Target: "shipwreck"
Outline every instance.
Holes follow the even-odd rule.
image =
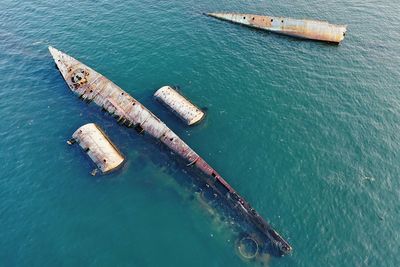
[[[268,31],[300,38],[333,43],[339,44],[344,38],[346,34],[347,26],[345,25],[337,25],[324,21],[304,19],[297,19],[282,17],[266,16],[250,14],[232,13],[206,13],[207,16],[243,25],[250,27]]]
[[[199,123],[204,117],[205,113],[199,108],[173,88],[169,86],[164,86],[157,90],[154,94],[155,99],[157,100],[165,106],[175,114],[183,121],[189,126]]]
[[[118,122],[134,129],[140,133],[148,135],[162,143],[169,150],[176,154],[185,163],[184,168],[191,169],[201,174],[200,183],[202,187],[201,198],[211,206],[216,202],[222,203],[224,211],[229,210],[229,213],[234,214],[248,230],[241,237],[239,244],[239,252],[248,258],[256,259],[261,258],[268,254],[279,256],[288,254],[293,250],[288,242],[284,239],[251,207],[249,203],[234,190],[219,173],[215,170],[157,117],[134,98],[104,76],[72,57],[52,47],[48,47],[57,67],[71,91],[83,100],[94,103],[115,117]]]
[[[93,123],[89,123],[82,126],[76,130],[73,134],[71,139],[66,142],[71,145],[77,142],[80,146],[92,160],[98,168],[92,171],[92,175],[95,175],[99,169],[103,174],[109,173],[115,170],[121,166],[124,162],[125,158],[114,144],[99,126]]]

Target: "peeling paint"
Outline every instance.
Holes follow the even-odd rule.
[[[76,130],[72,136],[72,139],[67,142],[70,144],[77,142],[80,146],[87,154],[91,158],[98,168],[102,173],[107,173],[112,171],[121,166],[121,164],[125,161],[123,156],[111,141],[105,134],[100,127],[93,123],[89,123],[82,126]]]
[[[205,114],[200,109],[179,93],[170,86],[164,86],[155,92],[154,97],[165,106],[169,109],[188,125],[192,125],[197,123],[202,120]]]
[[[336,43],[340,43],[345,37],[347,29],[347,25],[339,25],[331,24],[325,21],[302,19],[296,19],[283,17],[265,16],[250,14],[226,13],[208,13],[207,15],[219,19],[255,28],[269,31],[291,36],[307,39]]]

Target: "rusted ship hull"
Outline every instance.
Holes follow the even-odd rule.
[[[331,24],[325,21],[298,19],[287,18],[283,17],[265,16],[249,14],[231,13],[207,13],[206,15],[219,19],[255,28],[300,38],[333,43],[339,44],[344,38],[346,34],[347,26],[345,25],[339,25]]]
[[[89,123],[82,126],[75,131],[72,137],[68,142],[68,144],[72,144],[76,141],[80,146],[86,153],[90,157],[97,167],[96,171],[91,172],[95,174],[98,168],[103,174],[109,173],[115,170],[121,166],[125,160],[123,155],[116,147],[114,144],[98,125],[93,123]]]
[[[48,47],[60,72],[70,89],[82,99],[96,104],[114,116],[119,122],[151,136],[160,141],[181,158],[185,162],[188,167],[195,168],[207,177],[204,182],[222,197],[226,199],[231,208],[235,209],[246,220],[254,225],[258,232],[259,239],[263,242],[271,244],[275,250],[275,255],[282,255],[290,253],[292,249],[290,245],[237,193],[210,165],[193,150],[158,118],[135,99],[105,77],[94,70],[68,55],[54,48]]]

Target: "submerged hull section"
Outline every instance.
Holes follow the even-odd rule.
[[[139,131],[150,135],[164,144],[184,161],[188,167],[195,168],[205,176],[204,182],[207,187],[218,193],[221,198],[225,199],[227,204],[247,222],[253,224],[261,247],[268,247],[270,253],[277,255],[282,255],[290,253],[292,248],[240,195],[202,158],[193,150],[158,118],[135,99],[112,82],[99,73],[70,56],[50,46],[49,50],[58,68],[70,89],[82,99],[89,102],[93,102],[114,116],[120,122]]]
[[[335,43],[339,43],[344,39],[346,32],[346,25],[339,25],[331,24],[325,21],[299,19],[295,19],[282,17],[264,16],[249,14],[225,13],[208,13],[207,15],[219,19],[255,28],[301,38]]]

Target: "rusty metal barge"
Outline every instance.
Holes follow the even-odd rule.
[[[297,19],[282,17],[266,16],[250,14],[232,13],[207,13],[206,15],[211,17],[243,25],[250,27],[269,31],[277,33],[296,37],[300,38],[333,43],[339,44],[344,38],[346,34],[347,26],[345,25],[340,25],[330,24],[329,22],[325,21],[302,19]]]
[[[276,256],[280,256],[288,254],[292,251],[292,247],[254,210],[246,200],[242,197],[201,157],[159,119],[151,112],[135,99],[126,92],[102,75],[91,68],[72,57],[50,46],[49,50],[55,62],[57,67],[71,91],[83,100],[94,103],[115,117],[118,122],[132,128],[141,133],[145,133],[159,141],[183,160],[187,168],[191,168],[203,175],[202,183],[212,191],[211,198],[217,197],[224,200],[226,206],[240,216],[248,225],[252,225],[255,230],[247,237],[241,240],[253,240],[257,246],[256,254],[268,253]]]

